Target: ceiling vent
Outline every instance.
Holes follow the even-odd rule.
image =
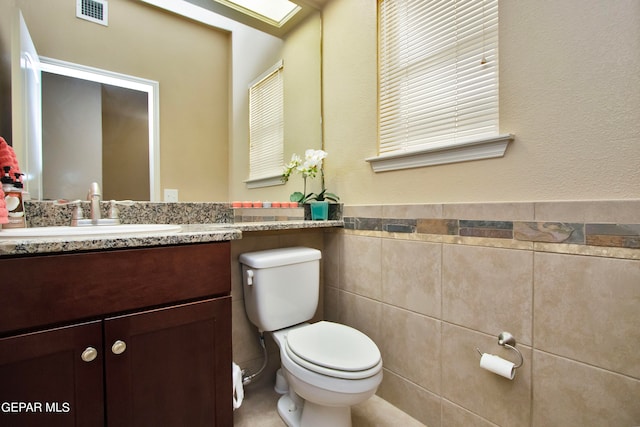
[[[76,17],[107,26],[108,24],[108,0],[76,0]]]

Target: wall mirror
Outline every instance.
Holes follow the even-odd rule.
[[[47,58],[40,57],[42,88],[42,199],[83,199],[87,191],[87,183],[96,182],[100,184],[104,199],[127,200],[160,200],[159,171],[159,86],[157,82]],[[73,168],[67,170],[69,159],[73,159]]]
[[[75,2],[67,0],[51,0],[36,4],[29,0],[10,0],[0,6],[0,12],[6,12],[12,6],[22,11],[39,55],[129,76],[139,76],[159,83],[159,119],[156,124],[159,152],[147,157],[156,171],[148,171],[150,193],[147,200],[162,201],[164,189],[179,189],[179,201],[228,201],[232,197],[241,197],[248,161],[248,134],[247,84],[268,66],[283,57],[297,76],[291,75],[290,81],[308,79],[289,92],[308,103],[316,103],[319,107],[320,70],[310,72],[293,66],[295,61],[286,58],[288,52],[305,52],[320,57],[321,26],[319,18],[314,21],[315,37],[298,37],[295,29],[281,39],[214,13],[189,2],[177,0],[166,5],[152,0],[122,0],[109,3],[109,26],[104,26],[75,18]],[[299,108],[291,107],[297,116],[288,122],[295,126],[285,141],[285,150],[290,141],[301,141],[307,147],[322,144],[318,116],[307,118],[313,126],[305,126],[306,117],[299,117]],[[45,182],[35,193],[47,198],[75,198],[74,194],[48,194]],[[70,164],[63,169],[49,168],[56,174],[77,170],[77,165]],[[21,137],[14,138],[16,151],[25,151],[20,146]],[[313,88],[313,96],[304,96],[306,88]],[[48,162],[45,157],[42,170],[48,170]],[[80,184],[85,196],[87,183]],[[3,127],[0,134],[11,134]],[[103,182],[103,188],[109,188],[109,182]],[[125,197],[139,200],[144,196]],[[156,143],[146,143],[152,150]],[[297,146],[288,152],[301,151]],[[7,45],[5,36],[2,47]],[[304,64],[311,63],[304,57]],[[298,28],[308,24],[301,22]]]

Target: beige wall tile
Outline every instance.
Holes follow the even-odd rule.
[[[537,348],[635,377],[640,379],[640,261],[611,259],[594,257],[536,253],[535,262],[534,305],[535,309],[534,326]]]
[[[380,345],[381,341],[380,329],[382,310],[382,305],[380,302],[343,291],[339,291],[338,310],[338,322],[350,326],[364,333],[372,339],[378,346],[382,352]]]
[[[522,367],[517,370],[515,378],[510,380],[480,368],[480,356],[475,349],[479,347],[482,352],[494,354],[513,361],[517,360],[511,352],[497,344],[497,339],[471,330],[443,323],[442,330],[442,397],[500,426],[528,426],[530,419],[531,391],[531,349],[519,345],[517,346],[523,354],[525,361]]]
[[[236,257],[245,252],[248,252],[262,250],[278,247],[280,235],[272,233],[262,233],[258,232],[254,233],[248,232],[243,234],[242,239],[231,241],[231,245],[232,259],[238,260]]]
[[[343,239],[341,251],[340,276],[340,288],[357,294],[375,299],[380,301],[381,295],[381,240],[378,238],[349,235],[345,235]]]
[[[640,200],[621,200],[617,201],[577,201],[555,202],[535,202],[535,220],[540,221],[590,222],[623,223],[640,223]]]
[[[258,339],[258,329],[249,321],[245,310],[244,301],[241,300],[232,302],[232,338],[233,355],[234,361],[239,364],[261,357],[262,351]]]
[[[532,339],[532,292],[533,252],[514,250],[444,244],[443,249],[443,274],[442,287],[443,291],[442,316],[444,320],[492,335],[496,336],[504,330],[513,334],[518,342],[531,345]]]
[[[245,387],[245,396],[252,393],[252,388],[255,387],[267,386],[272,388],[275,383],[276,372],[281,366],[280,354],[277,345],[272,341],[270,336],[268,334],[266,338],[268,355],[267,365],[263,371],[257,376],[253,380],[250,386]],[[264,361],[262,354],[257,358],[246,362],[238,363],[240,367],[246,371],[246,375],[252,375],[258,372],[263,365]]]
[[[339,292],[338,288],[331,286],[324,286],[324,306],[323,319],[328,321],[339,322],[339,306],[338,302],[339,296]]]
[[[382,311],[381,334],[380,347],[382,351],[384,367],[434,393],[440,393],[440,321],[412,312],[383,304]]]
[[[317,249],[322,251],[324,247],[323,238],[323,234],[321,230],[296,230],[293,232],[279,234],[279,247],[303,246]]]
[[[385,369],[382,383],[378,390],[377,394],[381,397],[395,406],[408,413],[414,418],[430,427],[437,427],[441,426],[440,408],[441,400],[439,396],[430,392],[403,378]]]
[[[640,426],[640,381],[604,370],[535,350],[533,370],[534,379],[533,396],[533,427],[562,426]]]
[[[464,409],[443,398],[442,405],[442,426],[479,427],[495,427],[496,425],[475,414]]]
[[[443,244],[407,239],[403,236],[367,236],[340,232],[328,233],[311,231],[299,233],[245,233],[244,239],[232,242],[232,274],[234,358],[244,368],[258,368],[262,357],[254,326],[246,319],[237,257],[240,253],[283,246],[303,245],[322,249],[323,310],[317,317],[352,325],[372,338],[383,353],[384,379],[377,394],[430,427],[621,425],[627,427],[640,425],[637,402],[640,398],[640,327],[640,310],[636,310],[640,299],[640,261],[538,252],[525,248],[503,248],[466,245],[462,240]],[[575,221],[575,211],[587,209],[580,220],[597,221],[617,215],[626,222],[638,222],[629,211],[634,205],[632,200],[617,206],[615,202],[598,206],[551,202],[537,203],[536,220]],[[497,344],[497,335],[505,329],[513,334],[526,360],[513,382],[480,369],[476,348],[515,361],[517,356]],[[528,220],[529,203],[444,205],[450,216],[474,219]],[[354,206],[350,216],[408,218],[439,205]],[[272,372],[280,362],[276,346],[270,346],[272,361],[265,381],[272,381]],[[533,342],[540,349],[565,357],[553,356],[527,347]],[[618,215],[610,210],[623,209]]]
[[[378,218],[382,217],[382,205],[345,205],[343,212],[343,217],[357,217],[374,218]]]
[[[339,278],[342,241],[342,236],[336,233],[324,233],[324,240],[323,263],[324,281],[324,285],[338,287],[340,286]]]
[[[399,426],[408,427],[424,427],[424,424],[416,420],[378,396],[375,395],[364,402],[352,407],[352,415],[353,427],[395,427]]]
[[[382,218],[388,218],[412,219],[419,218],[442,218],[442,204],[408,204],[404,205],[382,205]]]
[[[242,278],[242,274],[241,267],[237,259],[237,256],[233,257],[232,255],[231,268],[231,295],[233,301],[242,300],[244,299],[244,295]]]
[[[441,312],[441,245],[432,243],[383,239],[382,244],[382,301],[389,304],[427,315],[440,318]]]
[[[444,204],[443,209],[442,218],[449,218],[475,220],[508,221],[529,221],[534,219],[534,207],[533,203],[525,202],[519,203],[460,203]]]

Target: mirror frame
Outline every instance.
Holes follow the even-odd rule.
[[[146,92],[148,97],[148,126],[149,140],[148,144],[149,154],[149,177],[150,181],[149,197],[151,202],[161,201],[160,165],[159,106],[159,82],[73,63],[40,56],[40,67],[41,71],[47,72],[109,85],[117,86],[138,91]],[[41,139],[40,144],[44,143]]]

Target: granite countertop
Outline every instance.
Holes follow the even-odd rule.
[[[344,226],[342,220],[317,221],[299,220],[292,221],[278,221],[227,223],[193,224],[182,224],[180,232],[157,233],[139,233],[123,235],[114,235],[36,238],[20,239],[2,239],[0,231],[0,257],[5,256],[83,251],[142,247],[201,243],[242,239],[242,232],[338,227]]]

